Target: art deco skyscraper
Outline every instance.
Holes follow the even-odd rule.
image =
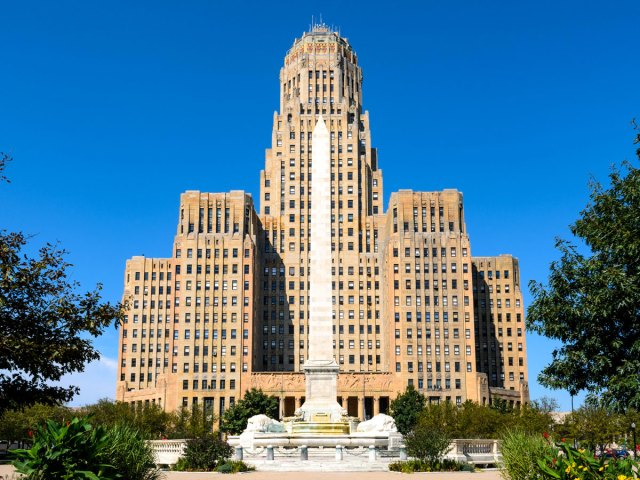
[[[362,73],[353,50],[346,40],[323,27],[317,27],[296,41],[285,57],[285,64],[280,73],[280,113],[274,116],[272,148],[267,151],[265,169],[261,174],[261,211],[266,245],[261,320],[268,327],[263,339],[269,347],[257,359],[256,370],[272,370],[299,371],[304,362],[308,343],[306,322],[308,315],[309,220],[312,183],[311,166],[313,159],[312,131],[320,114],[324,116],[330,136],[331,148],[331,209],[333,296],[335,323],[336,356],[340,359],[340,343],[353,344],[349,351],[353,361],[346,361],[347,369],[356,371],[383,370],[382,361],[374,355],[360,363],[360,357],[369,351],[359,340],[382,341],[380,309],[380,282],[366,289],[366,267],[379,266],[376,254],[379,228],[373,216],[382,212],[382,188],[381,173],[378,169],[375,149],[371,148],[368,113],[362,110]],[[274,325],[279,332],[284,324],[285,331],[274,346],[272,333]],[[284,276],[270,274],[275,269],[278,273],[284,268]]]
[[[509,256],[472,258],[469,236],[465,226],[462,194],[458,191],[418,192],[402,190],[392,194],[386,214],[383,209],[382,173],[371,140],[369,117],[362,104],[362,73],[356,54],[346,39],[320,24],[296,40],[286,55],[280,74],[280,107],[273,120],[272,142],[260,178],[260,214],[256,214],[251,197],[243,192],[217,193],[186,192],[181,198],[178,228],[171,259],[134,258],[126,262],[125,297],[132,305],[120,336],[120,370],[117,399],[129,402],[159,402],[168,409],[202,401],[218,414],[253,386],[281,398],[281,414],[288,415],[301,405],[305,393],[303,373],[309,345],[309,267],[313,149],[312,133],[321,115],[330,138],[330,187],[332,303],[334,357],[339,366],[338,401],[353,415],[364,417],[386,410],[390,401],[410,383],[432,401],[487,402],[496,397],[516,404],[528,401],[524,317],[517,260]]]

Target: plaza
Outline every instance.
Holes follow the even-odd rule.
[[[407,475],[395,472],[330,472],[317,471],[313,472],[304,472],[305,480],[326,480],[330,478],[334,480],[388,480],[400,478]],[[501,476],[499,470],[486,470],[471,473],[467,472],[418,473],[411,474],[411,479],[416,480],[499,480]],[[243,474],[249,476],[249,480],[299,480],[300,472],[263,472],[257,471]],[[222,475],[217,473],[205,472],[166,472],[165,480],[199,480]],[[13,467],[5,465],[0,465],[0,480],[14,480]]]

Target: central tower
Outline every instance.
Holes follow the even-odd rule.
[[[362,72],[356,55],[348,41],[323,25],[317,25],[297,39],[287,53],[280,74],[280,111],[273,116],[272,147],[266,151],[265,169],[261,173],[260,215],[264,230],[265,256],[262,311],[257,313],[263,322],[255,331],[265,348],[254,359],[254,371],[303,371],[313,354],[310,300],[312,263],[316,249],[310,217],[316,218],[312,210],[319,204],[311,198],[317,191],[315,168],[321,146],[313,133],[322,115],[324,127],[322,145],[326,145],[327,183],[323,205],[326,209],[327,255],[322,260],[330,276],[330,340],[331,356],[344,372],[381,372],[387,370],[383,353],[386,346],[381,323],[381,284],[376,279],[379,274],[378,232],[384,229],[382,177],[377,165],[376,151],[370,145],[369,118],[362,108]]]

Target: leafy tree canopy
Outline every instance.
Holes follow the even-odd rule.
[[[414,428],[418,421],[420,415],[426,404],[426,398],[411,385],[409,385],[404,392],[398,395],[396,399],[391,402],[389,407],[390,415],[394,418],[398,431],[404,435],[408,433]]]
[[[240,434],[246,429],[249,418],[256,415],[263,414],[271,418],[277,418],[279,415],[279,401],[277,397],[266,395],[260,390],[254,388],[249,391],[246,391],[244,397],[224,412],[221,419],[220,431],[235,435]]]
[[[541,434],[552,430],[554,424],[553,419],[549,411],[541,410],[535,401],[532,406],[528,405],[503,411],[492,406],[484,406],[468,400],[459,407],[450,402],[426,405],[420,414],[418,422],[421,427],[433,431],[443,432],[450,438],[499,438],[506,430],[514,429],[531,434]]]
[[[583,390],[601,395],[604,403],[621,411],[629,407],[640,409],[640,170],[626,161],[620,169],[614,167],[609,176],[610,186],[606,188],[592,180],[590,187],[590,201],[570,230],[578,244],[558,238],[556,245],[561,254],[560,259],[551,263],[548,284],[530,281],[530,288],[534,299],[528,310],[527,321],[529,330],[563,343],[553,354],[552,362],[544,368],[539,377],[540,383],[551,388],[568,390],[572,395]],[[640,144],[640,133],[635,141]]]
[[[99,359],[100,355],[92,343],[92,338],[101,335],[108,326],[121,320],[122,311],[120,306],[101,302],[100,285],[94,291],[82,294],[77,293],[78,283],[68,280],[68,269],[71,265],[64,260],[66,252],[54,245],[48,244],[41,248],[37,257],[31,258],[22,252],[28,241],[23,233],[10,233],[0,230],[0,414],[6,409],[19,408],[37,403],[55,404],[70,401],[79,390],[76,386],[63,387],[50,385],[67,373],[83,371],[86,363]]]
[[[66,406],[38,404],[16,410],[5,410],[0,416],[0,440],[27,440],[37,427],[45,424],[47,420],[54,420],[59,423],[63,423],[76,416],[88,417],[93,426],[102,426],[109,429],[122,426],[134,428],[141,438],[155,440],[164,438],[175,439],[201,438],[212,434],[215,417],[205,403],[183,408],[167,413],[158,404],[146,404],[133,408],[127,403],[103,399],[96,403],[73,409]]]

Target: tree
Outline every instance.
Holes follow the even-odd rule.
[[[249,391],[246,391],[244,397],[224,412],[221,419],[221,424],[220,431],[234,435],[242,433],[247,428],[248,419],[256,415],[263,414],[271,418],[277,418],[279,415],[279,401],[277,397],[266,395],[260,390],[254,388]]]
[[[451,448],[451,439],[447,433],[443,430],[435,429],[421,418],[411,431],[405,435],[405,441],[409,455],[417,459],[432,465],[436,464]]]
[[[420,415],[426,404],[426,398],[411,385],[406,388],[404,393],[399,394],[396,399],[391,402],[389,407],[390,415],[394,418],[398,431],[404,435],[410,432],[417,423]]]
[[[64,423],[75,416],[70,408],[63,406],[53,406],[37,404],[18,410],[5,410],[0,417],[0,439],[12,441],[26,441],[36,431],[37,427],[45,424],[47,420],[53,420],[59,423]]]
[[[12,159],[8,154],[1,152],[0,153],[0,183],[4,182],[9,183],[9,179],[3,173],[7,165]]]
[[[498,433],[513,421],[510,414],[502,414],[489,406],[481,405],[471,401],[467,401],[459,408],[456,407],[455,423],[456,429],[450,433],[455,438],[489,438],[493,439],[498,438]],[[451,402],[444,403],[452,404]]]
[[[50,243],[41,248],[34,259],[23,253],[28,239],[23,233],[0,231],[0,413],[8,409],[20,408],[37,403],[56,404],[70,401],[79,390],[76,386],[65,387],[49,385],[68,373],[83,371],[86,363],[100,359],[100,354],[93,346],[91,338],[101,335],[108,326],[119,322],[122,317],[122,306],[101,302],[99,284],[95,290],[83,294],[77,293],[78,283],[68,279],[68,270],[71,265],[65,261],[65,251]]]
[[[426,404],[418,414],[417,420],[413,428],[417,428],[415,425],[419,425],[424,429],[443,432],[447,434],[450,438],[468,438],[459,435],[458,423],[458,419],[460,411],[456,405],[451,402],[446,401],[438,404]],[[467,402],[471,405],[476,405],[471,402]]]
[[[588,402],[584,405],[570,414],[568,419],[569,429],[572,437],[576,439],[582,446],[594,451],[598,450],[603,451],[607,445],[614,441],[616,437],[622,433],[622,419],[619,415],[596,402]]]
[[[559,404],[556,399],[551,397],[544,396],[540,398],[531,402],[531,406],[540,412],[550,414],[559,410]]]
[[[135,427],[145,439],[155,440],[163,437],[176,438],[173,431],[178,421],[178,412],[167,413],[157,404],[147,404],[141,405],[134,409],[129,404],[122,402],[115,402],[109,399],[101,399],[97,403],[84,406],[77,411],[77,413],[90,418],[92,424],[110,427],[122,424]],[[184,432],[175,432],[181,434]]]
[[[167,434],[168,438],[190,439],[207,437],[213,433],[213,427],[216,419],[211,406],[202,403],[197,405],[187,406],[183,406],[172,414],[172,423]]]
[[[583,390],[600,395],[606,404],[621,411],[629,407],[640,409],[640,170],[626,161],[620,169],[614,167],[609,175],[610,187],[604,188],[599,182],[591,181],[590,202],[569,229],[581,246],[566,240],[556,239],[556,246],[560,252],[560,259],[551,263],[547,286],[532,280],[530,287],[534,299],[528,310],[527,326],[531,331],[562,342],[562,346],[553,351],[552,362],[544,368],[539,377],[540,383],[551,388],[568,390],[572,395]],[[634,143],[640,143],[640,132]],[[640,159],[640,148],[636,153]]]
[[[459,406],[449,401],[436,404],[429,404],[424,407],[419,417],[419,424],[424,428],[434,431],[440,431],[446,433],[450,438],[467,439],[481,438],[488,439],[500,438],[506,430],[515,429],[534,435],[550,431],[554,423],[551,414],[534,406],[521,406],[520,408],[508,409],[504,412],[495,408],[468,401]]]

